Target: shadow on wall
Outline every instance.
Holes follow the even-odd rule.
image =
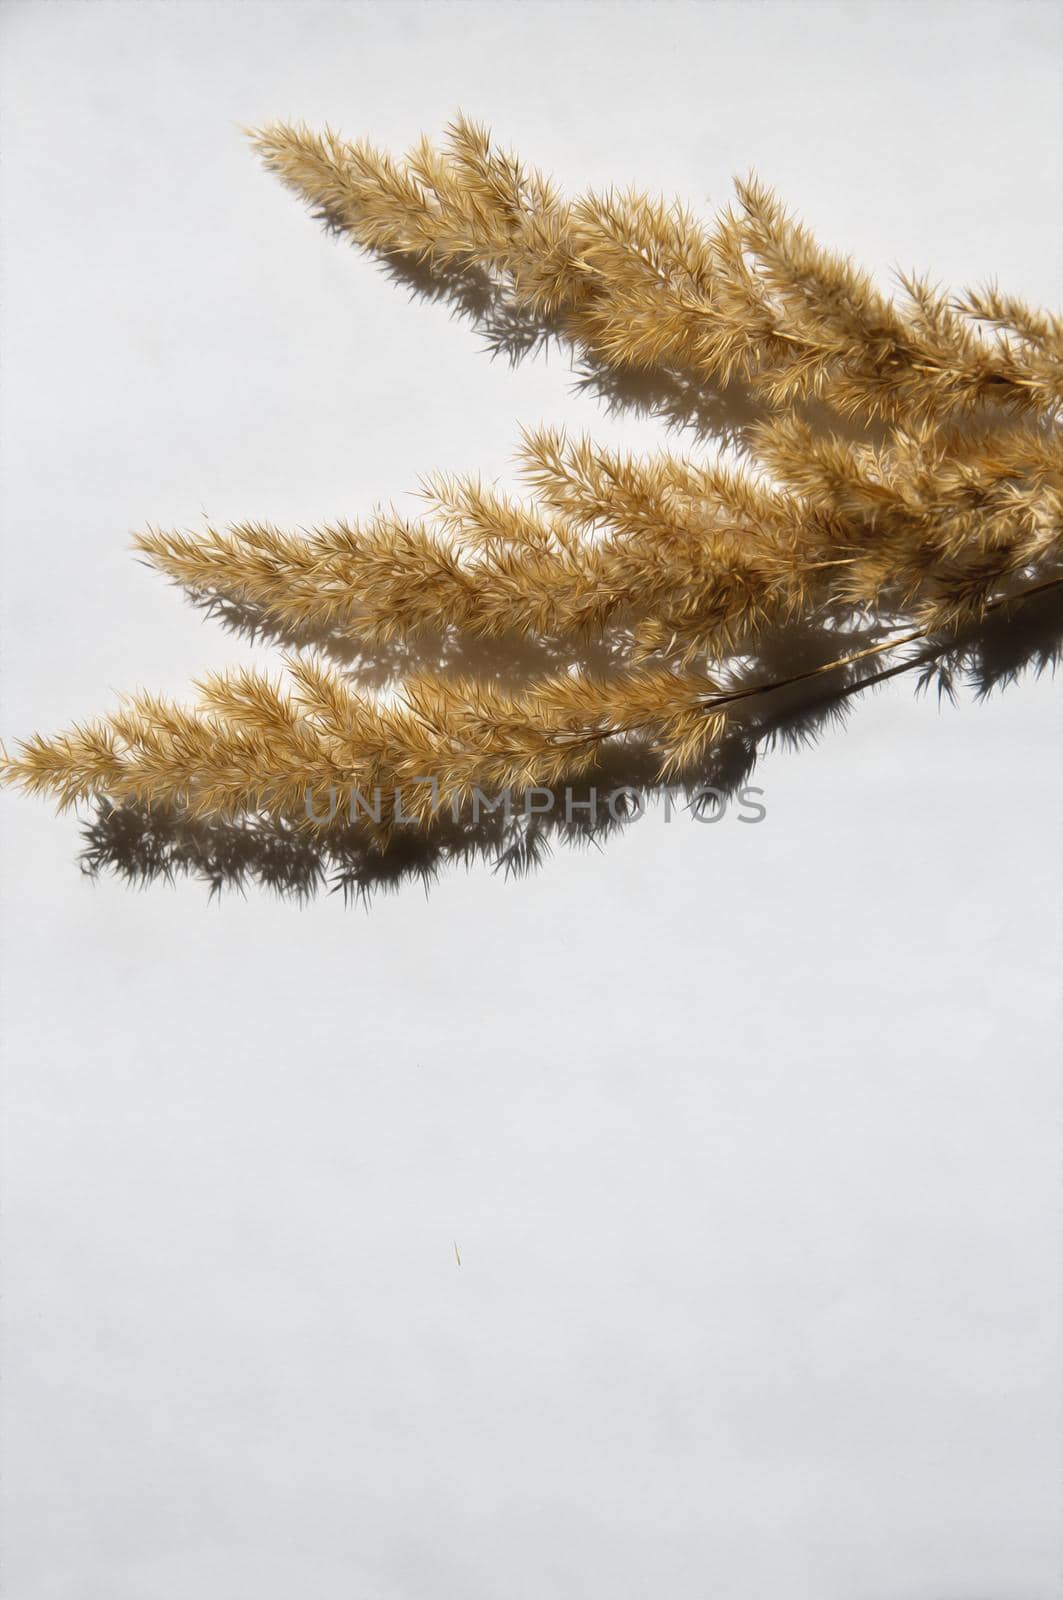
[[[663,421],[670,431],[686,431],[741,450],[749,427],[768,418],[769,412],[743,385],[700,386],[689,374],[664,368],[624,370],[598,361],[582,349],[576,355],[561,318],[546,318],[517,304],[508,288],[480,269],[456,266],[432,268],[415,257],[383,251],[375,256],[391,281],[407,290],[411,299],[448,305],[452,318],[470,326],[492,359],[502,359],[515,368],[528,359],[546,355],[554,348],[570,358],[574,392],[602,402],[608,415],[629,414]],[[335,229],[348,245],[349,236]]]

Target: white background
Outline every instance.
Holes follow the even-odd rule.
[[[212,903],[196,883],[134,891],[78,873],[78,820],[4,794],[4,1595],[12,1600],[622,1600],[1048,1600],[1061,1583],[1060,1220],[1061,783],[1059,693],[1047,676],[950,710],[895,681],[808,752],[771,754],[759,770],[770,814],[760,828],[645,820],[600,852],[563,854],[520,883],[477,869],[352,910],[328,896],[304,908],[258,891]],[[249,155],[238,125],[295,116],[401,149],[463,108],[572,190],[616,181],[679,194],[707,213],[728,199],[730,174],[754,167],[829,241],[886,276],[896,264],[1060,303],[1060,15],[1043,4],[49,4],[8,2],[3,9],[3,737],[58,729],[137,686],[184,694],[197,674],[250,653],[129,555],[131,530],[245,516],[303,525],[402,497],[433,466],[509,477],[519,423],[562,422],[613,443],[662,444],[662,422],[605,413],[558,352],[510,370],[441,304],[415,303],[347,245],[328,238]]]

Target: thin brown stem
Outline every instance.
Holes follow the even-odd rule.
[[[837,658],[805,671],[725,693],[707,695],[702,702],[703,708],[708,711],[785,688],[844,668],[869,658],[931,636],[930,630],[918,629]],[[1063,585],[1063,576],[1047,580],[1011,595],[1001,597],[986,604],[986,612],[1021,603],[1039,594]],[[917,658],[893,666],[842,689],[839,693],[847,695],[909,670],[922,662]],[[570,742],[575,746],[598,742],[624,733],[637,731],[650,723],[652,719],[644,719],[633,723],[578,736]]]

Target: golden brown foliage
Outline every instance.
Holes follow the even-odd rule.
[[[396,818],[427,818],[439,807],[463,806],[478,788],[486,797],[558,784],[587,770],[603,740],[639,731],[650,735],[662,773],[683,765],[723,729],[726,696],[703,675],[651,670],[629,673],[606,683],[584,675],[558,674],[513,695],[476,681],[426,674],[406,681],[395,704],[382,704],[354,692],[332,669],[309,658],[291,659],[286,688],[250,668],[210,677],[200,684],[200,703],[191,710],[145,695],[134,696],[113,716],[47,740],[34,735],[6,765],[5,776],[30,792],[54,794],[62,808],[91,797],[182,809],[193,815],[229,815],[247,811],[300,815],[308,794],[323,811],[331,790],[345,810],[354,794],[360,807],[378,811],[383,830]]]
[[[608,627],[625,629],[631,655],[723,659],[753,642],[761,631],[811,611],[857,607],[916,614],[928,628],[975,618],[1016,574],[1034,574],[1063,551],[1063,447],[1058,437],[1021,423],[976,436],[944,430],[893,431],[887,446],[855,445],[786,414],[760,427],[753,447],[775,480],[665,455],[641,461],[548,431],[526,435],[521,458],[534,498],[517,503],[470,479],[437,477],[426,491],[435,516],[416,522],[381,514],[361,526],[337,522],[306,537],[248,523],[199,535],[148,531],[136,543],[158,568],[196,593],[250,601],[274,620],[297,627],[342,628],[376,643],[434,628],[472,634],[595,637]]]
[[[36,734],[0,766],[0,778],[68,806],[90,798],[193,818],[300,818],[355,804],[372,836],[386,842],[396,821],[466,808],[474,798],[586,779],[606,749],[634,743],[665,777],[687,768],[722,739],[734,709],[762,692],[850,667],[915,639],[946,638],[1019,597],[1063,583],[1063,323],[990,287],[951,299],[912,277],[895,303],[849,262],[820,247],[756,180],[737,183],[737,205],[706,227],[683,208],[633,192],[564,200],[550,181],[493,148],[484,130],[459,117],[441,150],[424,141],[400,162],[366,145],[279,124],[253,136],[265,162],[329,221],[371,249],[489,273],[522,308],[563,320],[571,336],[608,364],[683,370],[701,386],[742,381],[757,389],[769,413],[747,435],[747,464],[704,463],[665,452],[641,459],[545,428],[524,434],[518,462],[528,493],[518,499],[468,476],[438,474],[425,481],[419,518],[388,511],[298,534],[251,522],[194,533],[148,529],[135,542],[152,564],[194,594],[249,607],[283,632],[352,637],[380,650],[425,633],[535,642],[560,666],[512,688],[440,669],[407,674],[390,701],[361,692],[324,659],[294,654],[282,682],[246,668],[205,679],[191,708],[139,693],[110,716],[47,739]],[[781,678],[765,668],[768,641],[793,626],[834,641],[824,660]],[[812,401],[867,424],[859,439],[837,418],[822,422]],[[606,670],[581,665],[591,646],[605,647]]]
[[[518,306],[563,320],[570,335],[601,360],[623,367],[671,367],[688,371],[701,383],[751,382],[774,407],[817,396],[844,414],[917,422],[970,411],[986,403],[1055,417],[1063,400],[1063,323],[989,287],[952,298],[915,274],[901,277],[902,298],[891,301],[849,260],[819,245],[758,179],[736,181],[736,203],[706,226],[682,206],[629,189],[565,200],[549,179],[493,146],[485,129],[459,115],[439,148],[424,140],[400,160],[365,143],[278,122],[250,135],[264,163],[321,216],[371,250],[415,257],[433,267],[477,267],[504,281]]]

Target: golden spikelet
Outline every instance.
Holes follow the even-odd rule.
[[[400,816],[426,819],[441,806],[465,805],[475,790],[518,793],[578,776],[592,765],[602,742],[639,732],[654,746],[662,773],[681,765],[723,731],[726,695],[705,675],[658,670],[634,671],[605,682],[586,675],[559,674],[532,683],[519,693],[507,693],[480,682],[425,673],[407,680],[393,705],[358,696],[327,665],[299,658],[290,661],[287,690],[252,669],[238,669],[203,680],[198,704],[189,710],[149,696],[133,696],[114,716],[47,740],[35,736],[4,762],[4,778],[33,793],[52,792],[64,806],[88,798],[182,810],[193,816],[269,812],[296,817],[331,791],[346,806],[352,797],[375,804],[383,824]]]
[[[381,514],[361,526],[340,522],[300,537],[249,524],[197,536],[153,530],[138,537],[138,548],[162,571],[198,594],[250,601],[279,624],[344,630],[374,643],[447,628],[469,635],[595,638],[611,627],[636,657],[654,653],[725,658],[767,629],[810,611],[853,606],[911,610],[966,585],[966,607],[946,606],[951,621],[987,600],[1014,574],[1038,569],[1060,554],[1063,453],[1059,439],[1022,423],[978,437],[927,428],[891,434],[886,445],[855,444],[788,413],[758,427],[753,440],[754,455],[776,480],[719,467],[702,468],[668,454],[640,461],[548,430],[526,434],[520,457],[533,497],[520,503],[458,476],[430,480],[436,518],[415,523]]]
[[[494,148],[485,129],[459,115],[439,148],[423,140],[400,161],[366,143],[279,123],[249,134],[264,163],[328,222],[373,251],[415,257],[431,266],[479,269],[504,282],[517,305],[547,317],[561,317],[569,334],[599,360],[621,367],[668,367],[688,372],[700,383],[751,382],[774,407],[817,396],[845,415],[919,422],[993,405],[1055,417],[1063,400],[1063,344],[1059,321],[989,288],[951,297],[916,275],[901,276],[902,300],[890,301],[849,260],[819,245],[758,179],[736,180],[737,203],[706,226],[682,206],[635,192],[613,192],[566,201],[543,175]]]

